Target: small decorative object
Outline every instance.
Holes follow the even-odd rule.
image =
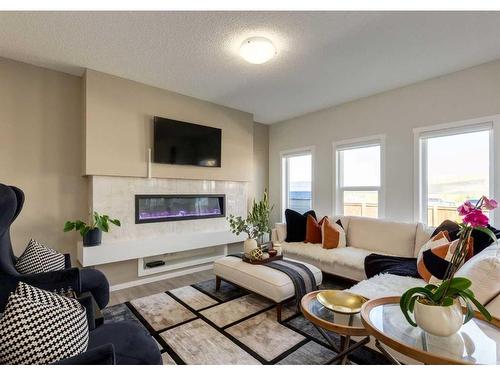
[[[64,226],[64,232],[66,232],[74,230],[79,231],[83,239],[83,245],[87,247],[100,245],[102,237],[102,232],[108,232],[110,228],[108,223],[111,223],[117,226],[121,226],[121,222],[117,219],[112,219],[107,215],[101,215],[97,212],[93,212],[90,219],[90,224],[87,224],[81,220],[77,220],[73,222],[67,221]]]
[[[337,290],[326,290],[317,294],[317,299],[322,305],[331,310],[335,312],[346,314],[355,314],[360,312],[362,305],[368,300],[364,297],[353,293]]]
[[[472,284],[467,278],[453,276],[463,263],[467,254],[471,236],[473,230],[477,230],[485,233],[491,237],[496,244],[497,239],[492,231],[487,228],[489,220],[483,211],[497,209],[498,203],[494,200],[483,196],[475,205],[468,200],[458,208],[459,215],[463,217],[463,222],[459,224],[460,228],[458,242],[450,260],[445,276],[439,285],[429,284],[424,287],[417,287],[409,289],[401,296],[400,307],[408,322],[413,326],[418,326],[426,332],[439,336],[449,336],[455,333],[475,315],[472,303],[487,320],[492,320],[491,316],[484,306],[475,299],[473,292],[469,289]],[[460,299],[464,302],[466,309],[465,318],[461,308]],[[409,316],[412,311],[416,322]]]
[[[253,250],[259,247],[256,240],[252,238],[249,238],[244,241],[244,253],[247,254],[248,254]]]
[[[269,233],[271,231],[270,218],[270,214],[273,207],[270,207],[267,192],[265,190],[263,200],[258,202],[254,201],[251,210],[248,212],[246,220],[239,216],[229,215],[228,219],[231,232],[238,236],[242,233],[246,233],[248,237],[244,242],[244,253],[249,254],[253,250],[263,244],[264,235]]]
[[[282,251],[281,243],[279,242],[274,242],[273,244],[273,248],[275,251],[276,249],[277,255],[281,255]]]
[[[257,247],[249,253],[249,258],[252,260],[261,260],[263,256],[263,253],[261,249]]]
[[[261,259],[262,260],[266,260],[270,258],[270,257],[269,253],[265,252],[263,252]]]
[[[273,248],[269,250],[268,249],[268,253],[270,257],[275,257],[277,254],[277,250]]]

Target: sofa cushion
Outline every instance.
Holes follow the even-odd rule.
[[[489,303],[494,297],[500,293],[500,250],[494,244],[489,247],[467,261],[456,273],[456,277],[463,277],[467,278],[472,282],[472,286],[470,288],[474,293],[476,298],[480,303],[485,304]]]
[[[341,248],[346,246],[346,235],[344,229],[340,220],[337,220],[337,222],[332,222],[327,218],[325,218],[322,223],[321,230],[322,239],[321,244],[324,249],[328,249]]]
[[[493,316],[498,319],[500,319],[500,294],[499,294],[489,303],[485,306],[489,313]]]
[[[65,259],[64,255],[32,239],[31,238],[25,250],[18,259],[15,265],[17,271],[22,274],[28,274],[41,273],[66,269],[65,268]]]
[[[305,240],[306,232],[306,228],[307,216],[310,215],[316,219],[316,215],[314,211],[309,211],[303,214],[301,214],[293,210],[285,209],[285,214],[287,229],[287,233],[286,242],[297,242]]]
[[[286,223],[277,223],[276,222],[275,227],[272,231],[272,241],[278,242],[280,243],[285,242],[287,233],[286,230]]]
[[[350,217],[347,233],[347,245],[352,247],[370,250],[373,252],[399,256],[406,257],[412,257],[414,252],[416,229],[416,224],[394,222],[378,219],[359,217]]]
[[[4,313],[0,321],[0,364],[47,364],[79,354],[86,350],[89,342],[89,330],[85,308],[77,302],[68,298],[60,296],[53,296],[52,293],[35,288],[26,284],[20,283],[20,287],[10,296]]]
[[[415,246],[414,250],[413,257],[418,257],[418,255],[423,245],[431,238],[432,230],[432,229],[428,227],[421,223],[417,223],[415,239]]]
[[[311,215],[308,215],[306,221],[306,229],[305,242],[309,243],[313,243],[313,244],[322,242],[322,223],[328,218],[325,216],[318,222],[316,218]]]
[[[473,229],[471,236],[473,238],[472,249],[474,255],[479,253],[493,243],[493,241],[489,235],[477,229]],[[449,234],[450,239],[453,241],[459,238],[459,234],[460,226],[456,222],[449,220],[444,220],[434,231],[432,234],[432,237],[441,231],[446,230]],[[500,238],[500,231],[493,227],[487,224],[487,229],[493,232],[494,235],[498,238]]]
[[[330,264],[335,263],[342,267],[349,267],[361,270],[364,272],[364,261],[367,256],[371,254],[371,251],[352,247],[346,247],[342,248],[338,248],[333,251],[323,251],[320,257],[320,264]]]
[[[319,261],[321,256],[326,250],[321,247],[321,244],[313,244],[301,242],[283,242],[282,245],[282,251],[285,256],[290,254],[295,255],[299,255],[305,259],[310,259],[314,260]]]

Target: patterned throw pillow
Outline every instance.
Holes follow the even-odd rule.
[[[87,349],[89,338],[89,331],[85,309],[77,301],[35,288],[23,283],[19,283],[18,288],[9,298],[4,314],[0,320],[0,364],[47,364],[82,353]]]
[[[336,223],[331,222],[327,217],[323,220],[322,227],[322,247],[325,249],[330,249],[337,248],[346,247],[346,235],[339,219]]]
[[[63,270],[65,267],[65,259],[64,255],[59,253],[54,250],[43,245],[32,239],[31,239],[22,255],[19,258],[15,266],[16,270],[22,274],[42,273],[52,271]]]
[[[425,244],[421,248],[417,258],[417,269],[420,276],[428,283],[436,284],[443,279],[450,263],[449,263],[457,247],[459,240],[450,241],[449,233],[445,230],[438,233],[434,236]],[[473,254],[472,239],[468,244],[466,260],[470,258]]]

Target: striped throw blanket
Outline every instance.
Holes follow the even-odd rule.
[[[301,263],[288,260],[276,260],[260,265],[275,269],[284,273],[291,279],[295,289],[295,297],[298,305],[299,304],[303,296],[308,293],[317,289],[316,280],[314,275],[308,267]],[[243,254],[230,254],[230,256],[241,258],[243,258]]]

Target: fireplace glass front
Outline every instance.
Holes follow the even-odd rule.
[[[135,195],[135,217],[136,224],[166,221],[186,220],[212,218],[225,216],[225,195]]]

